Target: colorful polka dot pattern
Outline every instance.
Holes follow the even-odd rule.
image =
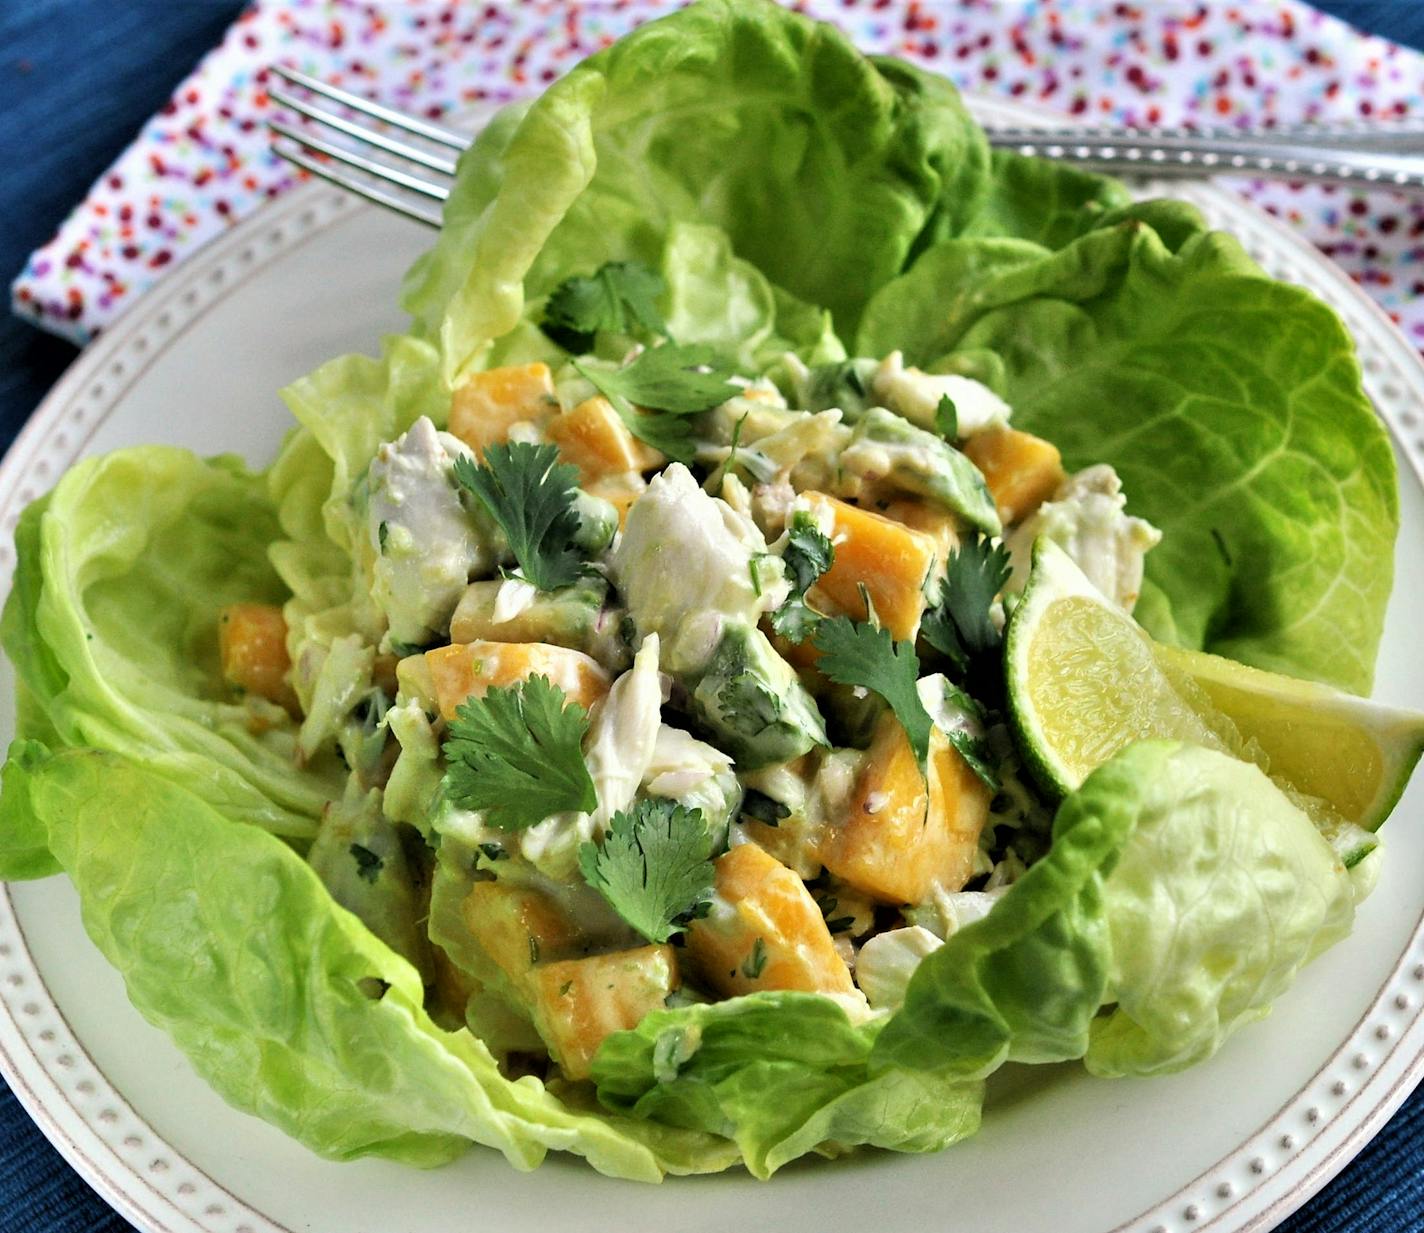
[[[257,0],[29,263],[12,288],[17,311],[82,343],[98,331],[168,268],[299,178],[269,151],[263,122],[273,111],[265,65],[279,61],[410,111],[436,118],[481,99],[504,100],[536,92],[580,59],[672,6],[667,0],[539,0],[483,4],[445,0]],[[963,0],[955,5],[916,0],[802,0],[797,7],[841,26],[864,50],[902,55],[950,76],[961,88],[1014,98],[1103,123],[1252,125],[1311,121],[1388,123],[1403,116],[1424,117],[1424,56],[1356,32],[1294,0],[1114,3],[1103,0]],[[1243,180],[1234,186],[1319,246],[1369,291],[1417,345],[1424,349],[1424,198]]]

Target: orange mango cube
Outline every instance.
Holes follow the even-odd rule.
[[[574,924],[550,897],[533,888],[513,886],[492,880],[476,882],[461,906],[461,913],[466,926],[488,958],[518,991],[525,989],[536,964],[572,951],[579,944],[579,933]]]
[[[1008,428],[999,428],[973,436],[962,447],[963,451],[980,470],[995,501],[1002,521],[1006,526],[1019,522],[1053,494],[1065,478],[1059,450],[1052,443],[1028,433]]]
[[[835,549],[834,563],[807,594],[811,604],[821,610],[865,621],[866,607],[860,588],[865,587],[880,623],[898,640],[914,638],[926,605],[923,587],[936,559],[936,541],[929,535],[871,511],[865,510],[819,492],[801,494],[808,508],[821,526],[831,523],[830,537]]]
[[[635,438],[609,401],[601,396],[595,396],[556,416],[546,427],[546,436],[559,448],[561,459],[578,467],[581,486],[585,487],[602,477],[620,475],[628,472],[641,473],[661,466],[666,461],[662,454]]]
[[[938,730],[932,736],[926,777],[921,771],[901,724],[888,712],[881,716],[851,797],[847,816],[827,828],[819,855],[828,871],[878,902],[903,905],[923,902],[937,886],[951,892],[961,889],[972,872],[979,836],[988,816],[991,792]]]
[[[455,718],[457,707],[469,697],[481,697],[493,686],[507,687],[534,676],[544,676],[586,709],[606,694],[611,683],[608,673],[592,658],[582,652],[545,643],[507,643],[480,640],[431,649],[423,654],[441,714],[447,721]]]
[[[249,693],[284,706],[290,712],[296,714],[298,703],[288,679],[291,664],[286,644],[287,626],[281,607],[266,604],[240,603],[227,606],[220,613],[218,627],[220,661],[225,681]]]
[[[667,996],[679,987],[680,979],[675,950],[669,945],[651,945],[642,948],[541,964],[531,977],[535,1022],[551,1053],[569,1079],[588,1078],[593,1058],[604,1039],[614,1032],[635,1028],[647,1013],[664,1007]]]
[[[488,445],[505,441],[513,424],[528,421],[540,426],[559,408],[550,371],[544,362],[505,367],[474,373],[453,392],[449,421],[449,431],[470,446],[480,458]]]
[[[687,953],[708,986],[724,996],[779,989],[845,994],[854,993],[849,970],[837,950],[820,909],[799,876],[753,843],[743,843],[719,857],[715,864],[715,894],[720,901],[709,916],[691,923],[687,935]]]
[[[959,522],[955,515],[947,510],[917,499],[898,499],[886,506],[883,512],[886,517],[927,535],[934,541],[936,557],[936,573],[942,573],[950,556],[957,550],[960,542]]]

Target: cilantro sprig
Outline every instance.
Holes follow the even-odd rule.
[[[992,762],[993,756],[986,738],[971,731],[970,727],[951,725],[943,729],[948,742],[961,756],[970,768],[993,793],[1000,792],[1001,784]],[[948,709],[959,712],[981,733],[989,721],[984,707],[964,690],[952,682],[946,681],[944,687],[944,699]]]
[[[568,811],[587,812],[597,807],[596,791],[581,750],[589,722],[584,709],[544,676],[533,676],[512,687],[492,687],[482,696],[461,702],[442,748],[449,764],[444,780],[446,794],[458,807],[483,811],[489,824],[507,832],[528,828],[555,814]]]
[[[630,812],[615,813],[602,844],[584,843],[579,850],[579,864],[586,881],[601,893],[616,913],[648,941],[661,944],[685,928],[688,922],[707,913],[713,886],[712,840],[700,809],[689,809],[667,799],[653,798],[639,801]]]
[[[554,445],[515,442],[493,444],[485,448],[483,464],[477,465],[464,455],[455,460],[454,472],[457,482],[477,499],[502,529],[526,579],[542,590],[551,590],[572,584],[586,569],[583,554],[573,545],[580,526],[575,506],[578,471],[572,464],[558,462],[558,450]]]
[[[887,629],[868,622],[855,622],[844,616],[825,618],[817,628],[812,644],[822,653],[816,667],[834,682],[853,687],[863,687],[880,695],[890,707],[903,728],[921,766],[926,764],[933,723],[918,694],[919,663],[912,644],[908,641],[895,642]]]
[[[682,417],[696,414],[724,402],[737,393],[738,387],[729,382],[736,370],[710,346],[666,343],[644,351],[628,365],[613,371],[601,370],[574,359],[574,367],[606,397],[632,433],[676,461],[691,464],[694,454],[690,428]]]
[[[787,531],[787,544],[782,558],[792,591],[784,603],[769,615],[773,631],[799,644],[814,631],[821,618],[805,601],[806,592],[834,563],[835,552],[833,543],[819,528],[810,514],[803,510],[794,513]]]
[[[946,655],[961,673],[969,669],[972,660],[998,650],[1003,637],[991,618],[991,606],[1010,575],[1009,554],[1002,544],[995,544],[980,534],[972,540],[966,539],[949,558],[945,575],[940,585],[939,602],[926,616],[922,625],[922,633],[928,643]]]
[[[545,332],[558,343],[573,352],[588,352],[598,331],[629,335],[637,326],[654,335],[668,336],[668,327],[656,303],[666,293],[666,283],[657,272],[638,262],[607,262],[591,276],[573,276],[560,283],[548,297],[542,325]]]

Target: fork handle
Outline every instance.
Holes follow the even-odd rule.
[[[999,147],[1110,172],[1156,176],[1190,176],[1235,175],[1345,184],[1355,187],[1424,192],[1424,157],[1288,142],[1268,145],[1257,139],[1243,141],[1185,133],[1138,133],[1128,130],[1106,135],[1072,128],[1048,129],[1026,127],[993,129],[988,132],[990,143]]]

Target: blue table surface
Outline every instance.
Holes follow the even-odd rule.
[[[0,0],[0,286],[8,286],[30,251],[45,241],[67,212],[244,6],[231,0]],[[1424,1230],[1424,1092],[1421,1088],[1347,1169],[1281,1228],[1289,1233]],[[132,1227],[108,1208],[50,1147],[5,1086],[0,1082],[0,1233],[124,1233]],[[5,447],[76,354],[73,347],[0,313],[0,447]],[[1424,0],[1332,0],[1319,5],[1361,28],[1424,49]]]

